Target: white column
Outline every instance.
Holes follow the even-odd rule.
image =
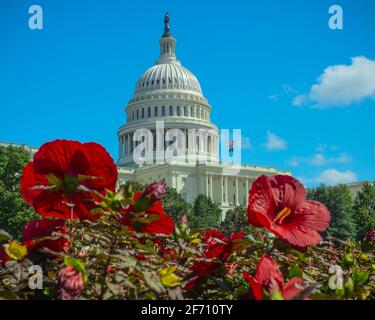
[[[205,177],[206,177],[205,181],[206,179],[206,196],[209,197],[209,176],[207,173]]]
[[[119,145],[119,158],[123,157],[122,156],[121,149],[121,138],[120,136],[118,141]]]
[[[236,178],[236,182],[235,180],[236,186],[236,205],[239,205],[239,198],[238,200],[239,196],[239,180],[237,176]]]
[[[220,180],[221,186],[220,191],[221,189],[221,203],[224,203],[224,178],[221,174]]]
[[[224,185],[225,189],[224,189],[225,191],[225,203],[228,203],[229,202],[228,187],[228,178],[226,175],[225,178],[224,182],[225,186]]]

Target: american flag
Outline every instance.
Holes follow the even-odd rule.
[[[234,153],[234,144],[233,140],[230,140],[228,145],[229,149],[230,154],[231,153]]]

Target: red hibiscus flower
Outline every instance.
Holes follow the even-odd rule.
[[[259,227],[264,227],[286,242],[290,245],[299,248],[304,248],[310,245],[316,245],[320,243],[322,239],[318,232],[322,232],[328,228],[330,220],[330,214],[326,207],[317,201],[310,201],[306,200],[306,190],[302,184],[292,177],[284,175],[277,175],[272,177],[262,176],[255,181],[249,194],[248,217],[249,223]]]
[[[122,224],[130,227],[138,231],[153,234],[161,234],[169,236],[174,232],[174,223],[171,217],[164,212],[161,202],[157,200],[151,207],[147,209],[143,212],[137,212],[132,204],[126,209],[122,211],[123,215],[121,221]],[[134,196],[134,202],[136,202],[141,195],[141,192],[137,192]]]
[[[112,159],[102,146],[95,143],[83,143],[67,140],[58,140],[44,144],[34,156],[34,160],[27,165],[24,170],[21,179],[20,188],[21,194],[26,201],[33,206],[37,213],[46,216],[63,219],[76,218],[93,220],[99,217],[98,215],[90,215],[90,210],[96,207],[95,202],[96,198],[91,191],[94,191],[104,195],[106,189],[114,191],[118,176],[117,169]]]
[[[236,266],[232,265],[228,269],[228,264],[225,264],[225,262],[236,248],[234,240],[244,238],[244,233],[242,232],[231,235],[229,240],[223,233],[213,229],[205,232],[203,239],[206,248],[202,255],[190,266],[190,270],[198,276],[192,277],[183,290],[188,290],[193,288],[198,285],[203,277],[213,274],[218,271],[223,264],[226,271],[233,273]]]
[[[47,248],[53,251],[58,252],[68,252],[68,239],[64,236],[67,232],[64,220],[52,220],[44,219],[42,220],[38,220],[32,221],[26,224],[23,229],[23,235],[24,241],[29,245],[27,245],[30,250],[35,250],[43,248]]]
[[[281,294],[281,298],[288,300],[293,298],[302,292],[304,284],[304,280],[297,278],[292,278],[289,282],[285,284],[283,276],[276,262],[267,256],[263,256],[260,261],[257,267],[256,274],[255,278],[243,271],[243,276],[245,280],[249,282],[253,297],[257,300],[263,300],[263,290],[270,296],[274,296],[278,293]]]
[[[204,235],[204,241],[207,245],[207,248],[204,254],[205,258],[216,258],[222,261],[224,261],[229,257],[232,252],[234,248],[234,239],[241,239],[245,236],[243,232],[231,235],[230,240],[223,234],[216,230],[208,230]]]

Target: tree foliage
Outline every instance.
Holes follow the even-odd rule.
[[[369,230],[375,230],[375,188],[373,184],[369,183],[365,183],[362,188],[357,194],[354,201],[354,215],[357,227],[357,235],[358,239],[363,239],[366,235]]]
[[[246,207],[240,206],[238,206],[232,209],[231,209],[226,212],[225,219],[221,222],[220,226],[220,230],[226,234],[226,235],[230,235],[232,233],[237,233],[243,230],[244,227],[248,225],[247,220],[247,211]]]
[[[194,215],[192,220],[190,226],[194,228],[213,228],[217,226],[220,222],[222,214],[222,211],[217,203],[216,203],[211,199],[206,196],[201,194],[195,199],[194,204]]]
[[[356,226],[353,213],[353,200],[348,187],[344,185],[330,186],[321,185],[321,186],[309,190],[308,195],[309,199],[321,202],[327,207],[331,214],[331,219],[330,226],[327,231],[328,234],[343,240],[356,238]]]
[[[8,147],[0,146],[0,229],[5,229],[16,238],[20,237],[21,230],[24,224],[31,220],[35,219],[38,216],[34,214],[34,210],[24,201],[19,192],[19,180],[24,167],[30,161],[30,156],[24,148],[9,146]]]
[[[176,189],[168,187],[165,195],[162,200],[162,204],[166,213],[173,218],[175,222],[179,221],[184,214],[188,217],[188,220],[192,220],[194,215],[193,209],[192,205],[183,199],[180,193],[177,192]]]

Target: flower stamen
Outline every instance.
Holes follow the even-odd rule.
[[[291,214],[292,210],[289,208],[286,207],[284,208],[279,212],[274,220],[274,222],[279,222],[277,223],[282,224],[286,217],[287,217]]]

